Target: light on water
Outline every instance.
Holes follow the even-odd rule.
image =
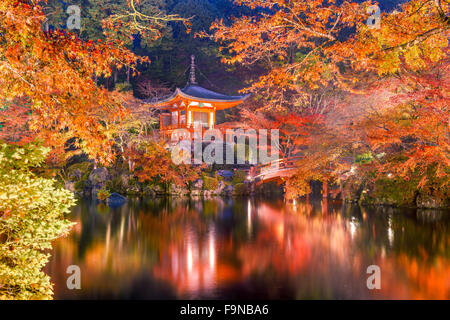
[[[240,198],[230,199],[217,198],[205,200],[158,199],[130,199],[123,207],[112,209],[89,200],[81,200],[70,217],[77,225],[68,237],[55,242],[52,257],[47,269],[55,285],[55,298],[76,299],[121,298],[125,299],[200,298],[240,298],[387,299],[450,298],[450,221],[448,212],[438,211],[404,210],[389,208],[362,208],[329,201],[299,201],[291,203],[276,199]],[[81,272],[81,290],[69,290],[66,286],[66,268],[70,265],[79,265]],[[381,273],[381,290],[369,290],[366,285],[367,268],[372,265],[379,266]]]

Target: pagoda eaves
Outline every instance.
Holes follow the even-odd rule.
[[[160,130],[163,135],[167,136],[171,136],[175,129],[186,129],[192,134],[196,128],[201,128],[202,132],[208,129],[214,129],[216,118],[216,111],[231,108],[242,103],[250,95],[238,96],[228,96],[202,87],[197,84],[195,76],[195,65],[194,56],[191,56],[191,64],[190,81],[183,89],[177,88],[172,95],[164,99],[157,101],[146,101],[162,111],[160,115]],[[182,136],[185,138],[186,131],[185,130]]]
[[[178,103],[184,102],[187,105],[197,102],[202,103],[207,107],[213,107],[217,110],[222,110],[236,106],[242,103],[247,99],[249,95],[239,96],[230,96],[215,92],[194,84],[190,84],[183,88],[184,89],[177,88],[173,94],[165,99],[154,102],[150,102],[154,106],[163,109],[170,109],[178,107]]]
[[[202,87],[196,84],[188,84],[184,89],[177,88],[172,95],[164,99],[155,102],[149,101],[152,106],[161,110],[160,119],[160,131],[164,136],[171,137],[175,129],[188,129],[192,138],[194,133],[194,128],[201,128],[203,133],[207,129],[214,129],[216,120],[216,111],[222,110],[236,106],[242,103],[250,95],[240,96],[230,96],[215,92]],[[177,139],[181,137],[174,137]]]

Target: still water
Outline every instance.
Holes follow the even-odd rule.
[[[51,260],[46,269],[54,284],[55,299],[223,299],[247,299],[251,298],[276,299],[450,299],[450,212],[426,210],[401,210],[389,208],[362,208],[329,201],[286,203],[279,199],[239,198],[232,199],[218,198],[204,200],[148,199],[131,199],[122,207],[113,209],[90,200],[79,200],[71,215],[71,220],[77,223],[70,235],[55,242]],[[78,265],[81,270],[81,290],[69,290],[66,286],[66,270],[69,265]],[[381,271],[381,290],[367,289],[367,268],[371,265],[378,265]]]

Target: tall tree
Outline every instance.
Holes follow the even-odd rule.
[[[442,177],[448,169],[448,107],[442,102],[447,99],[445,85],[438,89],[445,79],[437,66],[443,67],[443,61],[448,55],[449,4],[439,1],[412,0],[403,4],[401,10],[382,14],[380,28],[374,28],[366,23],[371,2],[364,3],[332,1],[237,0],[236,3],[258,10],[259,14],[239,18],[230,26],[219,20],[211,28],[216,31],[212,37],[223,45],[222,50],[230,55],[223,60],[228,63],[252,64],[263,63],[268,71],[247,89],[259,99],[261,110],[280,113],[294,112],[304,116],[309,115],[320,121],[298,123],[306,131],[310,132],[309,138],[302,140],[305,157],[299,164],[300,171],[296,178],[298,187],[304,191],[309,179],[315,177],[322,181],[337,178],[353,164],[347,160],[355,155],[369,153],[382,156],[383,152],[390,154],[382,160],[377,156],[373,160],[384,163],[379,169],[378,175],[386,174],[381,168],[394,165],[387,158],[393,158],[399,145],[405,158],[396,163],[394,173],[406,178],[423,165],[427,168],[434,166],[433,174],[428,169],[420,170],[425,182],[428,174]],[[381,152],[383,143],[386,148]]]
[[[60,30],[46,30],[42,26],[46,19],[41,6],[43,1],[32,0],[14,1],[7,0],[0,3],[0,35],[2,43],[0,50],[0,94],[6,101],[29,101],[29,119],[24,125],[33,138],[42,139],[46,144],[54,147],[63,145],[70,138],[76,138],[75,146],[80,147],[94,158],[103,161],[113,160],[111,149],[113,142],[112,136],[115,124],[124,115],[123,100],[120,94],[111,92],[97,85],[93,78],[102,76],[107,77],[111,75],[112,68],[119,69],[130,66],[134,70],[137,63],[149,61],[145,58],[137,56],[127,49],[125,42],[119,38],[114,38],[110,30],[104,40],[83,40],[77,34]],[[16,110],[13,105],[0,113],[0,122],[4,122],[8,125],[22,119],[12,116]],[[0,137],[9,141],[11,132],[2,129]],[[160,19],[171,19],[171,16]]]

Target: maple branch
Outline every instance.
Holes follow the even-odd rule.
[[[419,7],[419,8],[410,14],[409,17],[413,16],[414,15],[420,11],[424,6],[430,2],[437,1],[435,0],[430,0],[423,2]]]
[[[330,33],[333,31],[339,22],[341,17],[343,13],[341,12],[336,20],[335,24],[333,26],[330,30]]]
[[[318,46],[310,51],[302,60],[301,62],[294,64],[288,67],[286,70],[290,70],[294,68],[296,68],[302,65],[308,58],[313,52],[319,49],[320,49],[328,43],[331,41],[325,41],[322,45]]]
[[[434,0],[435,4],[440,16],[444,23],[449,23],[449,18],[443,10],[442,8],[439,0]]]
[[[382,49],[382,51],[391,51],[397,49],[402,49],[411,45],[415,45],[416,44],[424,41],[428,38],[434,35],[447,30],[450,29],[450,26],[447,26],[441,29],[441,27],[436,27],[425,32],[417,36],[413,39],[407,42],[394,46]]]
[[[334,36],[314,30],[305,26],[301,23],[301,25],[298,24],[300,23],[296,23],[293,21],[283,17],[282,20],[284,20],[288,22],[294,26],[297,30],[310,33],[311,34],[321,37],[323,37],[334,41],[336,38]]]
[[[14,73],[19,76],[20,79],[24,82],[30,86],[34,88],[36,88],[35,85],[31,83],[24,78],[23,77],[18,71],[11,67],[11,65],[7,62],[3,60],[2,61],[7,68]]]

